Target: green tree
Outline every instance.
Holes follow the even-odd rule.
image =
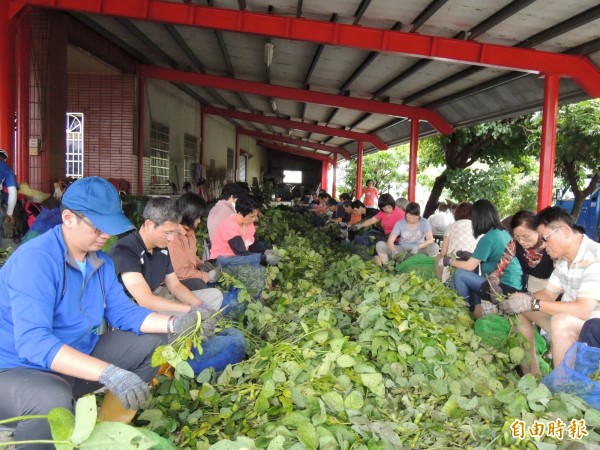
[[[534,171],[530,176],[524,176],[521,170],[514,167],[511,163],[506,162],[494,165],[486,169],[478,168],[457,169],[449,171],[445,188],[449,193],[444,195],[456,202],[467,201],[473,202],[478,199],[483,198],[491,199],[503,217],[522,209],[535,210],[537,197],[537,175]],[[536,163],[532,157],[532,164]]]
[[[555,175],[567,182],[574,196],[574,203],[571,215],[577,221],[584,200],[593,193],[600,178],[600,100],[590,100],[576,104],[566,105],[559,108],[557,120],[557,130],[555,164]],[[529,146],[539,151],[541,139],[541,114],[537,114],[532,121],[532,133]]]
[[[363,159],[363,186],[367,180],[372,179],[376,188],[382,193],[393,191],[405,191],[408,179],[408,167],[409,151],[407,146],[398,146],[385,151],[381,151],[365,155]],[[340,185],[340,192],[355,192],[357,179],[356,175],[357,163],[356,157],[341,169],[343,181]]]
[[[422,141],[419,150],[419,166],[423,168],[431,165],[444,167],[441,174],[436,177],[423,214],[426,218],[436,210],[439,199],[450,177],[458,171],[471,167],[474,163],[479,161],[490,166],[494,166],[502,162],[511,162],[516,170],[525,171],[530,165],[530,159],[525,149],[532,151],[527,145],[529,119],[522,117],[476,125],[471,127],[458,130],[448,136],[435,136]],[[489,183],[488,177],[479,178],[481,183]]]

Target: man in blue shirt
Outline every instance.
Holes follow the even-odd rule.
[[[5,187],[7,188],[8,196],[6,218],[9,223],[14,223],[13,214],[17,199],[17,191],[18,187],[15,175],[11,168],[6,163],[8,156],[7,152],[0,148],[0,192]],[[3,209],[0,207],[0,241],[4,236],[4,231],[2,226],[3,218]]]
[[[119,196],[113,185],[98,176],[78,180],[68,188],[62,199],[62,224],[20,246],[0,270],[0,420],[23,415],[45,415],[56,406],[73,410],[76,398],[106,386],[108,396],[117,397],[125,408],[133,410],[143,407],[149,393],[148,384],[158,370],[151,366],[151,356],[156,347],[166,342],[166,333],[178,334],[197,324],[196,313],[179,316],[159,314],[135,305],[127,296],[117,278],[112,260],[100,250],[111,235],[124,233],[134,227],[122,212]],[[18,422],[14,435],[17,441],[52,439],[47,420],[35,419]],[[55,448],[51,445],[39,445],[36,449]],[[103,332],[107,323],[113,331]]]

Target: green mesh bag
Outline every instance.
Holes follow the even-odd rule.
[[[511,323],[507,318],[497,315],[488,315],[477,320],[474,325],[474,333],[480,337],[482,343],[507,353],[510,350],[507,343],[509,334],[511,329]],[[535,334],[535,339],[536,351],[538,356],[538,360],[542,374],[547,374],[550,370],[550,365],[540,356],[545,354],[547,350],[547,341],[541,336],[536,327]]]
[[[417,276],[423,280],[437,279],[435,271],[435,258],[430,256],[420,254],[416,254],[409,257],[396,265],[395,270],[399,273],[407,273],[414,272]]]

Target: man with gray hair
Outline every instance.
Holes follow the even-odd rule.
[[[168,243],[178,234],[181,215],[174,202],[164,196],[150,199],[143,213],[144,222],[139,230],[120,239],[109,253],[114,263],[116,272],[127,293],[134,301],[148,309],[161,312],[171,312],[183,314],[195,310],[212,314],[220,309],[223,299],[222,293],[217,289],[211,288],[191,291],[180,282],[174,271],[168,250]]]

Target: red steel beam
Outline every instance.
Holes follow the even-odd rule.
[[[305,141],[299,139],[275,135],[263,132],[239,128],[238,131],[241,134],[253,137],[257,139],[268,140],[285,143],[302,147],[311,148],[317,150],[326,151],[333,154],[348,154],[348,159],[350,159],[349,154],[344,150],[337,147],[327,145],[313,142]]]
[[[306,151],[302,151],[301,149],[294,147],[290,147],[270,142],[260,140],[256,142],[258,145],[271,150],[284,152],[295,155],[317,160],[324,162],[332,162],[329,158],[323,155],[313,153]]]
[[[209,106],[203,106],[203,112],[208,114],[226,117],[252,122],[256,122],[276,126],[332,136],[336,136],[357,141],[361,140],[365,142],[370,142],[372,145],[381,150],[387,150],[388,146],[378,137],[372,134],[349,131],[342,129],[290,120],[269,116],[255,114],[234,110]]]
[[[23,4],[88,13],[122,17],[251,34],[360,49],[379,52],[397,53],[431,59],[528,72],[560,75],[572,78],[593,98],[600,97],[600,71],[584,56],[558,54],[536,50],[481,43],[473,41],[424,35],[376,28],[251,12],[155,0],[96,0],[92,1],[70,0],[9,0],[12,7]],[[429,120],[424,117],[408,117]]]
[[[413,107],[396,104],[301,89],[224,77],[150,66],[142,66],[142,73],[145,77],[200,86],[272,97],[292,100],[302,102],[315,103],[334,107],[338,107],[398,117],[415,118],[429,122],[435,128],[442,133],[449,134],[453,131],[452,126],[443,119],[436,112],[422,108]]]

